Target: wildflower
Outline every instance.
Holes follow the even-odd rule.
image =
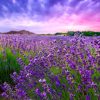
[[[4,92],[0,95],[3,97],[8,98],[8,95]]]
[[[90,96],[88,95],[86,95],[86,100],[91,100]]]
[[[44,90],[41,94],[42,97],[46,97],[46,92]]]

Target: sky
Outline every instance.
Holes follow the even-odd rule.
[[[0,32],[5,32],[13,30],[28,30],[38,34],[42,34],[59,32],[74,31],[88,31],[86,30],[95,31],[100,31],[100,0],[0,0]]]

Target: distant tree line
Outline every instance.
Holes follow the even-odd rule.
[[[92,36],[97,35],[95,36],[100,36],[100,32],[87,31],[83,31],[83,33],[82,31],[83,35],[88,36]]]
[[[74,36],[74,34],[78,33],[83,35],[84,36],[100,36],[100,32],[87,31],[80,31],[82,32],[78,31],[77,32],[75,31],[69,31],[64,33],[60,32],[55,33],[55,35],[59,35],[70,36]]]

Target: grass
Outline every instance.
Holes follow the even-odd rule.
[[[57,75],[61,73],[62,72],[61,68],[57,67],[51,67],[50,71],[55,75]]]
[[[17,60],[17,56],[16,56],[10,51],[12,50],[8,48],[4,48],[6,49],[2,52],[0,50],[0,82],[1,84],[6,81],[6,82],[11,83],[12,83],[12,79],[10,77],[10,73],[11,75],[14,71],[19,72],[20,68],[20,66],[17,61],[16,58]]]

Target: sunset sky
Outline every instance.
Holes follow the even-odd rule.
[[[78,30],[82,31],[83,30],[100,31],[100,0],[0,0],[0,32],[4,32],[12,30],[20,30],[24,29],[27,30],[37,33],[43,33],[41,34],[48,33],[63,32],[72,30]]]

